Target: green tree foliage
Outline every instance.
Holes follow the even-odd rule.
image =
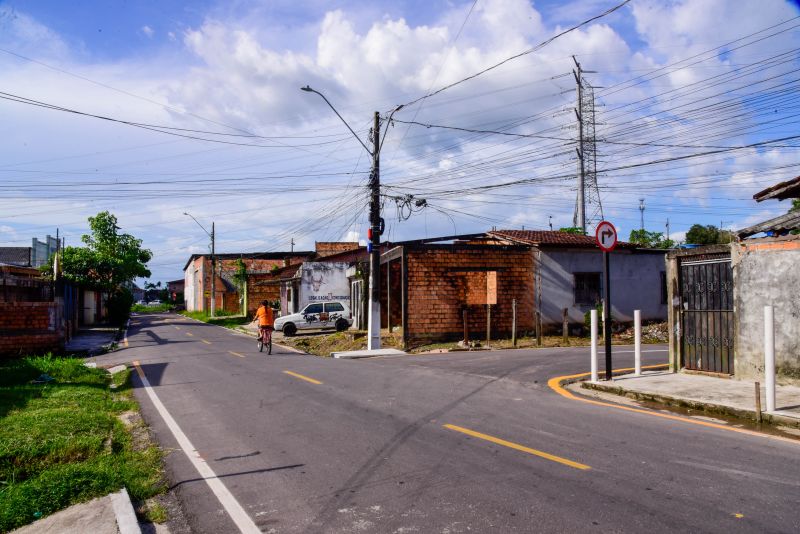
[[[152,259],[152,251],[142,248],[140,240],[129,234],[119,232],[116,216],[106,211],[89,218],[91,234],[82,236],[84,247],[66,247],[61,253],[61,270],[63,278],[68,281],[82,286],[111,292],[115,292],[125,284],[131,282],[138,277],[148,278],[151,274],[146,265]]]
[[[800,199],[792,199],[792,204],[789,210],[789,212],[800,211]]]
[[[562,232],[572,234],[581,235],[585,235],[585,233],[582,228],[578,227],[561,227],[563,228],[559,228],[559,232]]]
[[[701,245],[720,244],[726,244],[732,241],[732,236],[730,232],[720,229],[713,225],[708,225],[704,226],[699,224],[694,224],[686,234],[686,243]]]
[[[673,240],[669,239],[665,239],[663,233],[659,232],[652,232],[645,230],[631,230],[628,241],[639,245],[644,248],[665,249],[672,248],[675,244]]]

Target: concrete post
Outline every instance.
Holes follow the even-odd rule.
[[[641,376],[641,317],[640,310],[634,310],[634,319],[635,341],[635,347],[634,354],[635,352],[634,372],[635,376]]]
[[[591,382],[598,382],[598,362],[597,358],[598,340],[598,315],[596,309],[590,310],[591,326],[590,330],[591,340]]]
[[[767,412],[774,412],[776,403],[775,394],[775,362],[774,339],[774,310],[773,306],[768,305],[764,307],[764,324],[765,328],[764,339],[765,365],[765,374],[766,404]]]

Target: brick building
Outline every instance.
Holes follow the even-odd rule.
[[[5,264],[0,264],[0,348],[0,355],[13,355],[42,353],[50,351],[57,351],[63,347],[64,339],[64,331],[61,325],[61,306],[54,301],[52,284],[42,279],[38,269]]]
[[[236,313],[241,310],[240,294],[236,286],[234,275],[238,272],[238,263],[240,259],[244,262],[248,275],[246,300],[248,312],[254,311],[261,300],[278,300],[280,296],[278,289],[262,283],[273,278],[274,271],[291,264],[300,263],[315,253],[308,251],[276,252],[216,254],[217,269],[215,303],[218,310]],[[195,254],[190,257],[184,268],[184,298],[187,311],[206,311],[210,309],[211,277],[212,269],[210,255]]]
[[[513,245],[453,243],[438,244],[423,240],[399,244],[382,254],[381,261],[381,322],[383,328],[403,327],[404,343],[407,347],[432,342],[464,338],[465,322],[470,338],[485,339],[487,324],[487,303],[491,303],[491,334],[493,338],[511,336],[513,316],[513,302],[516,301],[516,323],[518,332],[532,331],[534,327],[534,280],[533,257],[530,247]]]

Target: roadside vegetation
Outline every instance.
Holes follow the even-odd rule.
[[[327,357],[334,352],[366,349],[366,331],[346,331],[333,333],[312,333],[290,337],[281,336],[276,339],[277,343],[290,346],[311,354]],[[571,336],[565,341],[561,335],[544,335],[540,346],[535,336],[523,335],[517,338],[515,347],[509,337],[490,341],[491,349],[573,347],[590,345],[590,337]],[[472,341],[472,348],[467,348],[455,341],[420,345],[409,348],[408,352],[415,353],[478,350],[485,348],[485,339]],[[646,344],[651,343],[666,343],[668,339],[666,322],[642,326],[642,342]],[[396,329],[391,333],[382,329],[381,344],[383,348],[403,349],[402,330]],[[612,335],[612,344],[617,345],[633,344],[634,334],[632,327]]]
[[[251,320],[244,316],[218,310],[215,317],[210,317],[206,312],[186,311],[179,312],[181,315],[207,323],[234,329],[238,326],[249,323]]]
[[[9,531],[74,504],[126,488],[134,501],[143,501],[166,490],[161,468],[161,452],[150,441],[134,400],[127,370],[111,376],[105,371],[86,367],[81,359],[40,356],[0,362],[0,531]]]
[[[138,313],[161,313],[170,311],[174,305],[170,303],[163,303],[155,305],[148,305],[134,304],[131,308],[131,312]]]

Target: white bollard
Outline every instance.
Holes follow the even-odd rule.
[[[592,309],[590,312],[591,326],[590,330],[591,340],[591,382],[598,382],[598,370],[597,349],[598,327],[598,314],[596,309]]]
[[[635,376],[641,376],[641,317],[640,310],[635,310],[634,313],[635,346],[634,355],[635,353],[634,372]]]
[[[765,370],[766,408],[767,412],[774,412],[776,403],[775,392],[775,362],[774,339],[774,311],[773,306],[768,305],[764,307],[764,325],[765,329],[764,334]]]

